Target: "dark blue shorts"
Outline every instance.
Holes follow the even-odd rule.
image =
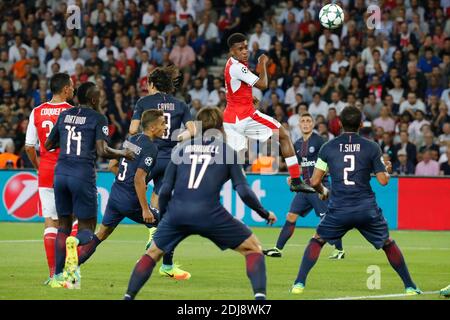
[[[191,235],[198,235],[207,238],[217,245],[221,250],[232,249],[236,248],[252,235],[252,231],[244,224],[240,221],[236,219],[228,212],[223,207],[210,215],[206,213],[201,213],[202,219],[193,218],[191,219],[184,219],[175,214],[171,216],[171,212],[168,211],[163,217],[153,238],[156,246],[165,252],[171,252],[182,240]]]
[[[91,219],[97,217],[97,188],[94,181],[93,183],[82,180],[72,176],[59,175],[55,175],[54,180],[54,184],[55,202],[57,213],[59,217],[68,216],[74,214],[77,219],[84,220]]]
[[[324,201],[320,200],[317,193],[311,194],[301,193],[297,193],[294,198],[291,204],[289,211],[290,213],[294,213],[299,215],[304,218],[314,208],[315,213],[318,217],[322,217],[326,214],[328,204],[328,200]]]
[[[324,240],[332,245],[333,245],[347,233],[351,229],[356,228],[377,250],[384,246],[385,241],[389,239],[389,233],[387,221],[385,219],[380,208],[363,211],[344,213],[337,213],[329,210],[321,221],[317,228],[317,234]]]
[[[143,224],[149,228],[156,226],[159,220],[159,212],[155,209],[151,208],[151,210],[156,219],[155,223],[151,224],[144,221],[142,215],[142,208],[133,208],[123,203],[118,203],[114,201],[109,200],[103,217],[102,224],[105,226],[114,228],[117,227],[124,218],[128,218],[139,224]]]
[[[149,183],[152,179],[154,184],[153,192],[159,195],[159,191],[162,185],[162,183],[166,167],[167,167],[170,161],[170,158],[157,158],[157,160],[148,177],[147,178],[147,183]]]

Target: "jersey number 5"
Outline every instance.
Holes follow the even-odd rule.
[[[190,154],[190,158],[192,161],[189,180],[188,185],[188,189],[197,189],[199,186],[209,164],[211,160],[211,155],[204,154],[202,155]],[[202,163],[202,166],[198,176],[195,180],[196,168],[198,163]]]
[[[344,168],[344,175],[343,173],[344,183],[346,185],[355,185],[355,182],[353,181],[348,180],[348,174],[349,172],[353,172],[355,169],[355,156],[353,155],[345,155],[344,158],[344,162],[350,162],[350,167],[348,167]]]

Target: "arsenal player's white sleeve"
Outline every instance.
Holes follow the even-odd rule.
[[[33,109],[30,115],[26,133],[25,144],[29,146],[34,146],[37,144],[38,140],[38,136],[37,129],[35,125],[34,118],[34,113],[35,109]]]
[[[237,79],[244,82],[253,87],[255,84],[259,79],[259,77],[251,72],[246,66],[240,63],[236,63],[232,65],[231,66],[229,70],[231,78],[232,79]]]

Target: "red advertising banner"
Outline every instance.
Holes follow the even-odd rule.
[[[398,229],[423,230],[450,230],[450,179],[430,178],[402,178],[399,179],[398,190]]]

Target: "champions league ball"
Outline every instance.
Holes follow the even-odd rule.
[[[339,6],[335,4],[327,4],[320,10],[319,17],[320,22],[322,26],[328,29],[335,29],[339,27],[343,24],[344,20],[344,13],[343,9]]]

